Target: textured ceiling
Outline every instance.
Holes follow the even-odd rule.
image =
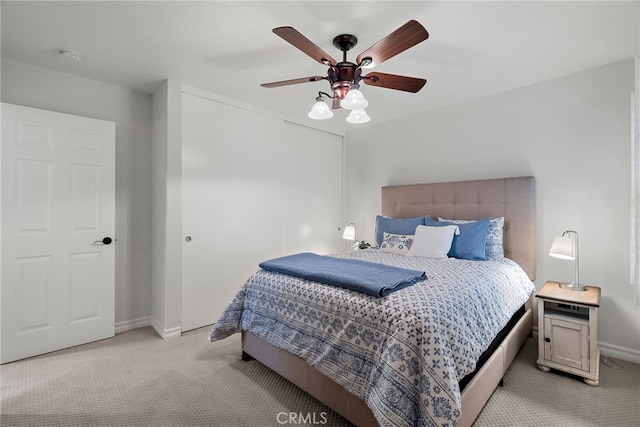
[[[16,2],[3,0],[1,4],[2,56],[151,93],[166,78],[276,112],[286,118],[311,126],[343,134],[349,130],[390,120],[527,85],[640,55],[639,41],[640,11],[639,2],[577,1],[562,2],[544,1],[530,2],[448,1],[392,2],[370,1],[343,2],[283,1],[242,2],[238,1],[152,1]],[[428,83],[419,93],[413,94],[364,85],[361,89],[371,104],[367,110],[372,119],[367,125],[345,124],[346,111],[339,110],[333,118],[322,122],[311,120],[305,117],[319,91],[329,91],[329,83],[323,81],[269,89],[260,87],[261,83],[325,74],[327,69],[272,33],[274,27],[291,25],[338,60],[342,55],[332,44],[332,39],[343,32],[358,36],[359,44],[348,54],[350,60],[410,19],[418,19],[430,33],[429,39],[376,67],[375,71],[426,78]],[[62,58],[56,54],[62,48],[80,51],[84,56],[82,63]]]

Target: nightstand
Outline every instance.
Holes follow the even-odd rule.
[[[597,343],[598,310],[600,303],[600,287],[587,286],[585,291],[578,291],[561,288],[558,282],[546,282],[537,294],[538,302],[538,357],[537,364],[539,369],[548,372],[552,368],[582,377],[585,383],[594,386],[599,385],[599,362],[600,356]]]

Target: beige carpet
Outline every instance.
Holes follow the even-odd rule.
[[[174,339],[163,341],[148,327],[117,335],[111,339],[4,365],[0,369],[1,393],[0,426],[261,426],[308,425],[349,426],[345,420],[256,361],[241,362],[239,335],[214,343],[207,342],[208,328],[196,330]],[[504,380],[506,386],[497,390],[476,423],[475,427],[520,426],[637,426],[640,419],[640,365],[617,361],[624,369],[615,369],[601,365],[601,387],[591,387],[572,377],[539,371],[535,365],[535,341],[529,338]]]
[[[473,426],[476,427],[511,427],[540,426],[585,427],[640,427],[640,365],[617,360],[602,359],[600,366],[600,385],[596,387],[588,386],[579,378],[555,371],[546,373],[537,369],[537,341],[533,338],[529,338],[506,374],[504,380],[504,387],[498,387]]]

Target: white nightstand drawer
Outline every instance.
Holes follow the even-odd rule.
[[[589,324],[588,320],[562,315],[552,314],[544,316],[544,360],[550,361],[574,368],[589,372],[590,368],[589,353]]]

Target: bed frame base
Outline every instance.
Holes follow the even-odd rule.
[[[243,360],[250,360],[254,358],[299,387],[357,426],[374,426],[378,424],[373,414],[364,401],[352,394],[343,387],[322,374],[299,357],[278,348],[250,333],[242,331],[242,340]],[[532,333],[533,321],[531,298],[526,306],[526,310],[524,314],[485,364],[462,392],[462,413],[457,425],[459,427],[471,426],[498,385],[503,384],[503,376],[527,338]]]
[[[363,400],[359,399],[341,386],[322,374],[313,367],[309,365],[301,358],[278,348],[250,333],[242,331],[242,342],[243,354],[248,352],[251,356],[305,391],[357,426],[377,426],[378,423],[372,413]]]
[[[527,338],[531,334],[533,326],[533,314],[530,300],[524,315],[472,380],[465,388],[462,393],[462,413],[457,425],[459,427],[471,426],[490,398],[497,386],[504,384],[503,377]]]

